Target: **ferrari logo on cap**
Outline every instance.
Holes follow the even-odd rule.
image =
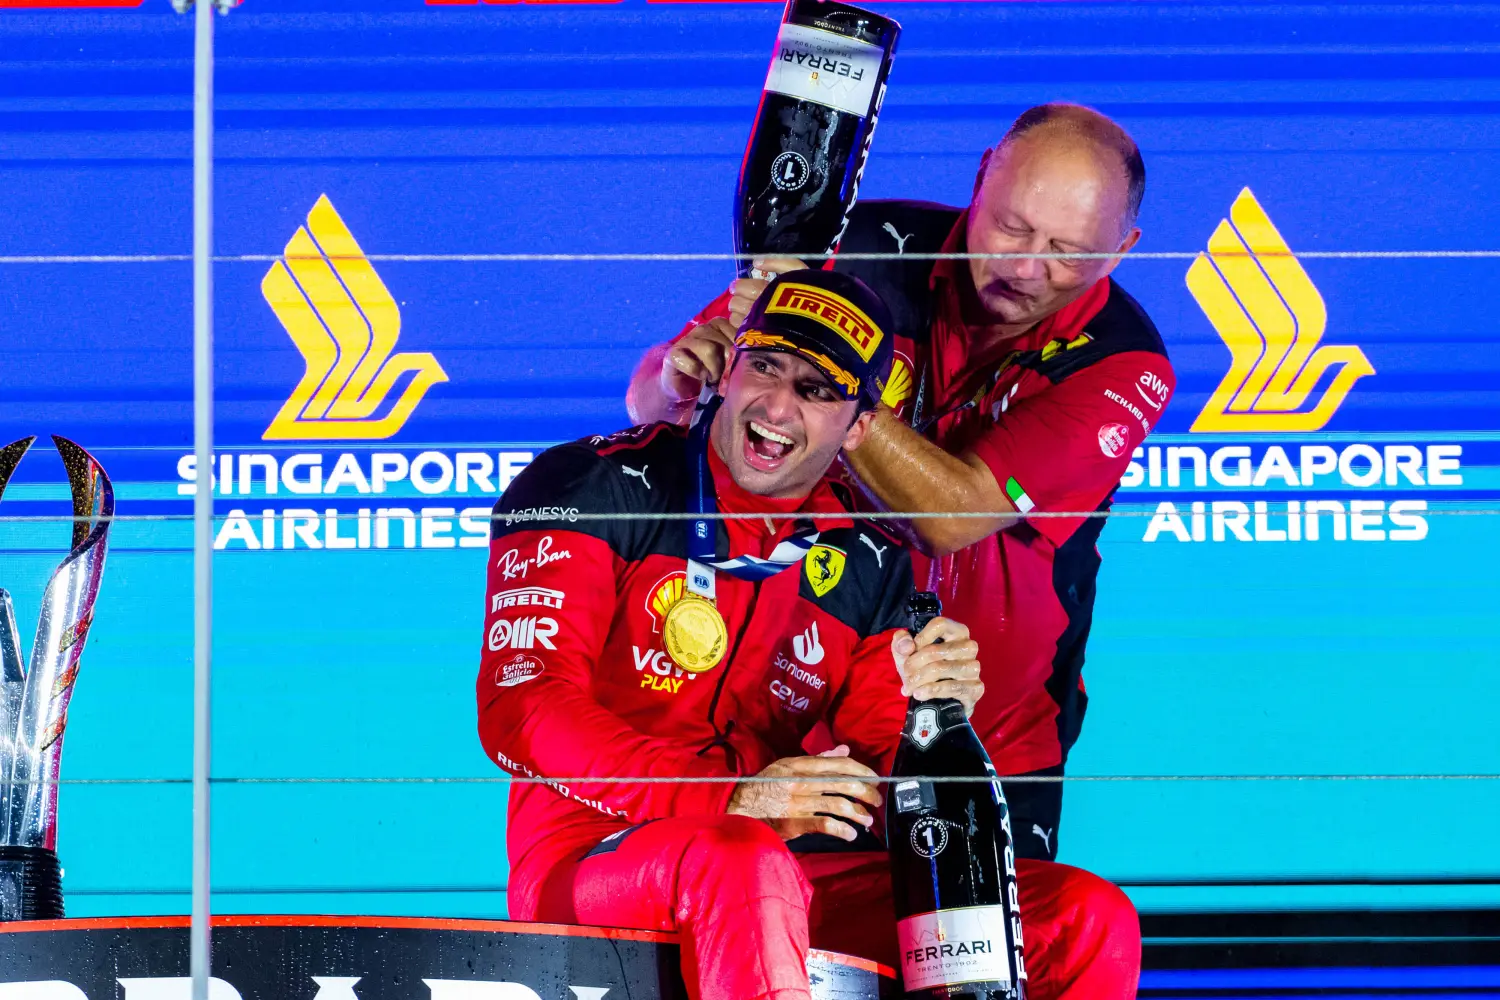
[[[839,549],[825,545],[814,545],[805,558],[804,565],[806,577],[816,597],[823,597],[840,582],[846,561],[846,553]]]
[[[846,298],[829,291],[809,285],[787,281],[779,285],[774,299],[766,308],[765,312],[808,316],[830,329],[851,345],[864,361],[870,361],[884,334],[867,315]]]

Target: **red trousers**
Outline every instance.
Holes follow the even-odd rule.
[[[522,919],[679,932],[684,976],[693,1000],[810,1000],[806,961],[809,946],[852,954],[900,968],[888,864],[885,853],[791,854],[768,824],[742,816],[661,819],[632,830],[610,849],[548,873],[535,914],[514,914]],[[1135,998],[1140,966],[1140,929],[1134,907],[1117,887],[1082,870],[1052,863],[1020,860],[1017,869],[1030,1000],[1110,1000]]]

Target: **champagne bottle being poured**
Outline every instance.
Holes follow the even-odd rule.
[[[825,254],[834,252],[845,228],[865,166],[901,26],[895,21],[834,0],[788,0],[758,112],[743,159],[735,200],[734,239],[737,253],[763,255]],[[739,273],[748,275],[751,262],[742,259]]]

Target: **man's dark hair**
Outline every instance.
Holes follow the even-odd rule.
[[[1080,105],[1062,102],[1054,102],[1033,107],[1022,113],[1014,122],[1001,140],[997,148],[1003,148],[1016,139],[1041,126],[1056,128],[1087,139],[1095,145],[1120,156],[1127,182],[1127,206],[1125,228],[1133,226],[1137,218],[1145,189],[1146,173],[1143,159],[1137,145],[1127,132],[1111,119],[1096,110]]]

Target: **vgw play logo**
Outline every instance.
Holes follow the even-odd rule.
[[[1249,188],[1243,189],[1187,272],[1186,286],[1230,352],[1230,367],[1203,407],[1183,444],[1155,444],[1135,449],[1121,486],[1218,494],[1216,499],[1159,502],[1142,539],[1147,542],[1169,539],[1185,542],[1419,541],[1428,537],[1427,499],[1399,495],[1414,487],[1462,487],[1460,444],[1371,443],[1352,433],[1339,442],[1320,432],[1341,407],[1358,380],[1376,371],[1359,346],[1321,344],[1329,318],[1323,297]],[[1198,434],[1246,434],[1248,443],[1200,447]]]
[[[262,436],[266,440],[385,440],[400,430],[430,387],[449,378],[432,353],[393,353],[400,333],[400,312],[396,302],[326,195],[321,196],[285,247],[284,259],[276,262],[261,281],[262,294],[305,360],[306,371]],[[410,372],[413,376],[392,404],[385,406],[397,381]]]

